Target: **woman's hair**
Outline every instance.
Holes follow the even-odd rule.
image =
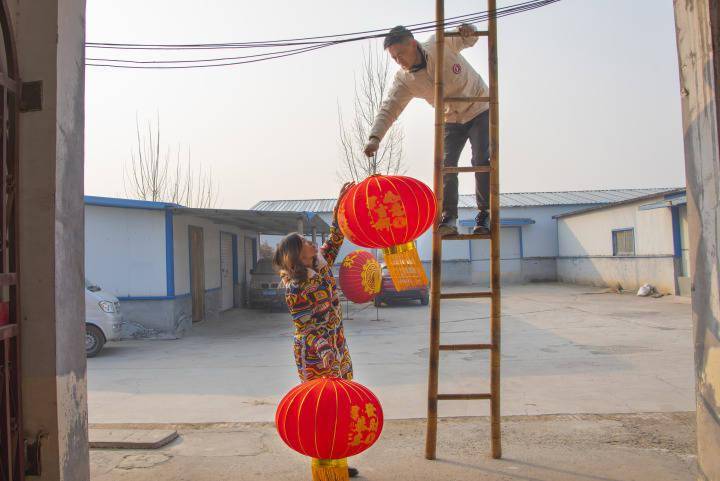
[[[307,269],[302,263],[300,257],[303,247],[304,241],[302,236],[297,233],[291,233],[284,237],[278,245],[275,251],[273,259],[273,265],[278,272],[285,283],[292,281],[301,281],[306,280],[308,276]]]

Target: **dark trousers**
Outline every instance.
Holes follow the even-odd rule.
[[[472,153],[471,166],[489,166],[489,111],[485,111],[466,123],[445,123],[444,140],[444,166],[449,167],[456,167],[465,144],[469,140],[471,145]],[[443,215],[454,218],[458,218],[458,174],[445,174],[443,181]],[[476,185],[475,189],[477,205],[479,210],[487,210],[489,206],[489,173],[475,173]]]

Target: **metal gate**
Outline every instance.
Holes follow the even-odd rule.
[[[21,481],[24,477],[20,387],[20,333],[18,305],[17,250],[17,222],[18,150],[17,133],[20,84],[17,73],[17,65],[10,19],[6,5],[3,0],[0,4],[0,281],[0,481]]]

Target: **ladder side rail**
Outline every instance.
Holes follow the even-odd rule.
[[[444,81],[443,77],[445,32],[444,0],[436,0],[436,30],[435,91],[435,124],[433,189],[437,197],[438,209],[438,214],[433,225],[432,245],[430,329],[428,392],[428,412],[426,438],[426,459],[433,460],[436,456],[438,392],[438,378],[440,334],[440,303],[442,252],[442,239],[438,232],[439,222],[439,216],[441,212],[443,195],[443,175],[442,171],[444,151],[443,139],[444,129]]]
[[[491,165],[490,180],[491,251],[491,335],[491,343],[494,347],[491,351],[491,433],[492,457],[498,459],[502,457],[500,420],[501,415],[500,408],[500,378],[501,304],[500,236],[499,155],[499,117],[498,84],[497,25],[497,19],[496,0],[488,0],[489,21],[488,28],[489,93],[490,99],[489,129],[490,161]]]

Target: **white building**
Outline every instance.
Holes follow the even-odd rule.
[[[273,234],[301,230],[307,234],[328,232],[329,226],[317,215],[293,212],[266,212],[235,210],[193,209],[165,203],[87,196],[85,200],[85,269],[87,278],[119,297],[131,336],[178,337],[194,322],[215,316],[221,311],[244,305],[250,271],[255,265],[258,255],[258,237],[264,233]]]
[[[336,200],[262,201],[251,210],[190,209],[171,204],[111,198],[85,197],[85,277],[119,297],[129,326],[126,336],[179,337],[193,322],[215,316],[224,310],[245,305],[250,272],[257,260],[260,238],[274,246],[281,235],[300,230],[306,235],[325,235]],[[634,289],[645,283],[653,284],[664,293],[688,293],[689,265],[684,191],[675,189],[635,189],[621,190],[501,194],[501,264],[504,282],[559,281]],[[443,243],[443,278],[446,283],[487,284],[489,277],[489,241],[447,241]],[[460,198],[460,231],[469,233],[474,223],[473,195]],[[427,232],[418,239],[419,255],[429,270],[431,255],[431,232]],[[346,241],[339,257],[359,248]]]
[[[555,216],[576,211],[670,192],[674,189],[627,189],[563,192],[545,192],[501,194],[501,264],[504,282],[518,283],[538,281],[554,281],[558,279],[557,260],[559,255],[557,221]],[[489,284],[489,243],[485,240],[467,241],[444,241],[443,246],[443,280],[447,283],[468,283]],[[258,202],[252,209],[267,212],[283,211],[312,212],[319,214],[327,223],[331,222],[332,211],[337,199],[320,199],[316,200],[271,200]],[[474,195],[460,195],[459,221],[461,233],[469,233],[474,225],[474,218],[477,212],[474,202]],[[431,258],[431,233],[429,230],[418,239],[418,248],[421,259],[429,270]],[[358,247],[347,241],[340,253],[340,258]],[[278,238],[268,237],[262,239],[274,246]]]
[[[559,255],[557,265],[559,281],[600,286],[621,286],[625,289],[634,290],[647,283],[652,284],[662,293],[689,295],[689,254],[686,197],[684,188],[673,191],[651,195],[636,199],[564,214],[557,216],[558,226]]]

